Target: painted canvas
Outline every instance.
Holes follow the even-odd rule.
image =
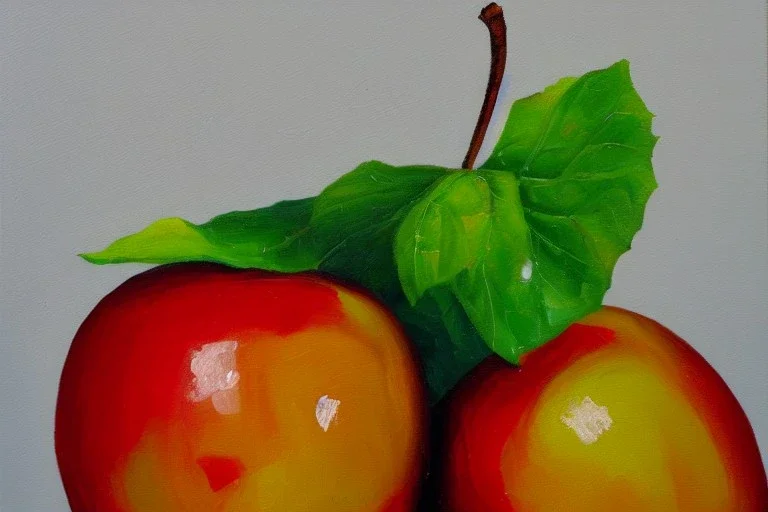
[[[504,7],[491,2],[466,21],[468,33],[491,40],[488,79],[462,165],[385,163],[386,155],[373,155],[306,196],[287,195],[270,205],[236,206],[203,222],[167,215],[131,233],[116,233],[104,248],[79,254],[89,273],[134,264],[147,265],[105,295],[85,316],[69,344],[58,384],[52,433],[57,467],[72,512],[525,512],[674,511],[763,512],[768,509],[768,482],[755,430],[730,386],[692,345],[642,312],[608,305],[605,297],[634,245],[654,243],[637,235],[647,223],[646,208],[659,187],[653,166],[661,142],[638,75],[654,73],[621,59],[588,68],[571,77],[550,76],[547,85],[499,110],[512,33]],[[495,135],[488,130],[495,119],[500,128]]]

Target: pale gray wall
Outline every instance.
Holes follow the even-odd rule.
[[[2,61],[2,319],[0,439],[0,508],[5,512],[66,510],[54,458],[52,424],[58,376],[69,343],[80,322],[99,299],[141,266],[91,267],[74,256],[80,250],[95,249],[162,216],[175,214],[200,222],[220,212],[262,206],[279,199],[314,194],[341,173],[372,157],[395,163],[460,164],[482,100],[487,74],[488,35],[476,16],[483,3],[463,1],[175,1],[3,1],[0,30]],[[726,379],[752,419],[765,457],[768,453],[767,247],[765,6],[762,0],[529,0],[504,3],[510,24],[510,54],[502,114],[510,100],[536,91],[563,75],[577,74],[629,57],[637,88],[657,116],[656,131],[662,138],[654,159],[660,190],[652,197],[644,227],[631,253],[620,261],[608,303],[629,307],[661,321],[691,342]]]

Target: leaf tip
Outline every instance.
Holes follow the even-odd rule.
[[[412,283],[408,277],[404,276],[402,272],[399,272],[400,274],[399,278],[401,287],[406,298],[408,302],[411,306],[415,306],[423,295],[425,290],[420,289],[416,283]]]
[[[379,160],[375,159],[371,159],[363,162],[358,165],[354,170],[367,169],[371,167],[377,168],[384,167],[390,167],[389,165]]]
[[[101,264],[105,261],[100,256],[102,252],[91,252],[87,253],[81,253],[77,254],[77,256],[89,263],[94,264]]]
[[[406,293],[406,297],[410,306],[415,307],[418,302],[420,297],[419,296],[412,293]]]
[[[608,69],[616,70],[620,76],[624,77],[631,82],[630,62],[628,59],[624,58],[611,65]]]

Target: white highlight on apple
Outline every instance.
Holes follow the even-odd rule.
[[[532,276],[533,269],[533,265],[531,260],[527,260],[524,264],[521,269],[521,278],[526,282],[530,280]]]
[[[236,350],[239,344],[235,341],[221,341],[204,344],[199,350],[192,350],[190,368],[194,376],[193,381],[193,388],[189,395],[190,400],[198,403],[210,398],[215,410],[221,414],[236,414],[240,409],[238,386],[240,375],[236,368]]]
[[[331,398],[327,395],[320,397],[316,405],[315,412],[315,416],[318,424],[323,430],[327,432],[331,423],[335,418],[341,401]]]
[[[597,441],[599,437],[611,428],[613,421],[608,412],[607,407],[598,405],[587,395],[580,404],[571,404],[567,414],[562,415],[560,419],[565,425],[575,432],[581,442],[587,445],[591,444]]]

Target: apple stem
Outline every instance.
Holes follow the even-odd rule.
[[[501,7],[493,2],[482,9],[478,19],[484,22],[490,32],[491,54],[491,68],[483,105],[466,155],[462,165],[463,169],[472,170],[478,153],[482,145],[496,103],[505,67],[507,47],[506,34],[506,25]]]

